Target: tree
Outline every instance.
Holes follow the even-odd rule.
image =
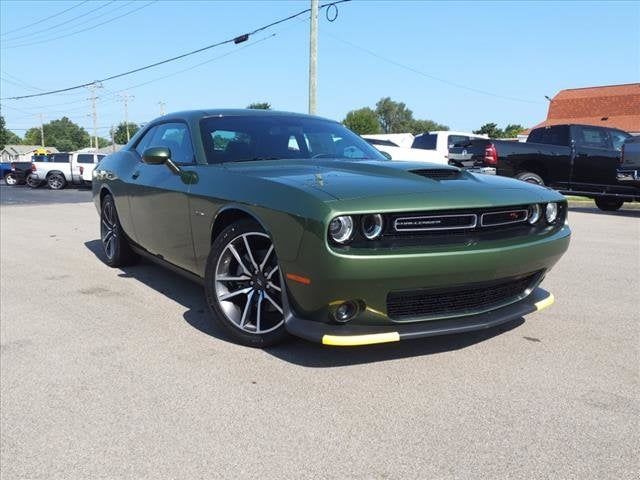
[[[376,112],[367,106],[361,109],[349,111],[342,123],[351,130],[361,135],[370,134],[376,134],[381,132],[381,127]]]
[[[522,125],[516,124],[510,124],[505,127],[504,132],[504,138],[514,138],[519,134],[525,130],[526,130]]]
[[[411,110],[407,108],[403,102],[395,102],[389,97],[385,97],[377,102],[375,111],[378,116],[379,122],[384,133],[403,133],[409,131],[413,120],[413,114]]]
[[[267,102],[255,102],[250,104],[245,108],[250,109],[255,109],[270,110],[271,108],[271,104]]]
[[[498,128],[496,123],[487,123],[482,125],[479,130],[474,130],[473,133],[478,134],[484,134],[489,136],[489,138],[500,138],[504,137],[504,132]]]
[[[5,128],[5,122],[4,117],[0,115],[0,149],[2,149],[8,144],[21,144],[21,138],[11,131]]]
[[[73,151],[90,145],[90,137],[86,130],[73,122],[66,117],[62,117],[61,119],[55,120],[43,125],[45,146],[54,147],[61,151]],[[41,133],[39,127],[34,127],[25,132],[24,143],[34,145],[41,145]]]
[[[440,124],[431,120],[413,120],[410,124],[409,131],[415,135],[431,131],[436,131],[449,130],[448,126]]]
[[[123,145],[128,143],[127,134],[127,123],[123,122],[119,123],[114,131],[113,136],[115,143],[118,144]],[[140,129],[139,125],[130,121],[128,124],[129,128],[129,139]]]

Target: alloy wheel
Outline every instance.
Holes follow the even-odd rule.
[[[57,190],[57,189],[61,189],[63,185],[63,181],[60,175],[56,174],[49,176],[48,183],[50,187],[51,188]]]
[[[252,334],[264,334],[275,330],[284,323],[279,267],[273,245],[269,236],[260,232],[249,232],[239,235],[228,242],[218,259],[215,274],[215,292],[220,308],[233,325],[244,332]]]
[[[105,202],[102,212],[101,225],[101,237],[105,254],[109,260],[113,259],[115,254],[117,238],[117,233],[115,211],[115,209],[112,202]]]
[[[12,186],[17,184],[17,180],[13,174],[9,174],[5,176],[5,183]]]

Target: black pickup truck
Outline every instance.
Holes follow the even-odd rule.
[[[31,171],[32,162],[10,162],[10,170],[5,174],[4,178],[6,185],[17,185],[21,184],[28,183],[29,178]]]
[[[573,124],[537,128],[531,131],[526,142],[486,139],[473,139],[463,144],[457,144],[449,151],[449,163],[460,167],[512,177],[525,181],[551,187],[563,193],[593,198],[601,210],[618,210],[624,202],[640,201],[640,188],[633,182],[618,181],[618,169],[622,160],[622,146],[631,135],[623,131],[605,127]]]

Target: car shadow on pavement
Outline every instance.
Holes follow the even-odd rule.
[[[329,347],[296,338],[291,339],[278,346],[266,348],[265,351],[282,360],[301,366],[313,368],[327,368],[369,363],[448,352],[466,348],[517,328],[524,323],[524,319],[520,318],[498,326],[483,330],[452,335],[448,335],[384,344],[355,347]],[[226,342],[234,342],[224,329],[211,319],[201,286],[183,277],[148,260],[143,259],[139,264],[121,268],[120,277],[133,278],[175,301],[187,309],[183,315],[184,320],[195,329],[207,335]],[[105,258],[100,240],[92,240],[85,243],[86,248],[103,262]]]
[[[569,212],[575,212],[592,214],[612,216],[623,217],[631,217],[640,218],[640,208],[631,208],[623,209],[615,211],[603,211],[595,207],[585,206],[575,206],[569,205]],[[569,222],[571,222],[571,218],[569,215]]]

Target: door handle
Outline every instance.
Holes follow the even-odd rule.
[[[132,179],[135,180],[139,177],[140,173],[140,171],[138,170],[136,171],[132,174]]]

